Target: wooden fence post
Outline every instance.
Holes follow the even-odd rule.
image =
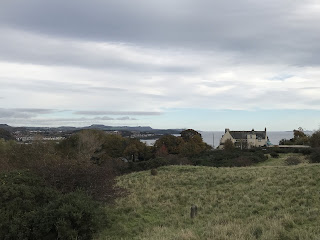
[[[197,206],[196,205],[192,205],[191,208],[190,217],[193,218],[196,216],[197,216]]]

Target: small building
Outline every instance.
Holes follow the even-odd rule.
[[[220,141],[219,149],[223,149],[225,141],[229,139],[232,141],[236,148],[245,149],[250,149],[250,148],[266,146],[268,145],[268,139],[266,129],[266,127],[264,131],[256,131],[253,129],[250,131],[230,131],[229,129],[225,129],[225,133],[222,137]]]

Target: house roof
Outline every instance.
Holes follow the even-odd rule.
[[[247,135],[252,134],[256,134],[257,138],[265,139],[266,137],[266,132],[264,131],[229,131],[229,132],[234,139],[247,139]]]

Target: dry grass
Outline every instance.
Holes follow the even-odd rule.
[[[125,188],[131,193],[127,196],[117,200],[115,206],[107,211],[110,218],[110,227],[103,233],[99,239],[228,239],[315,239],[320,239],[320,164],[301,164],[296,166],[276,166],[237,168],[214,168],[206,167],[174,166],[158,168],[158,176],[151,176],[149,171],[129,174],[118,179],[118,185]],[[194,219],[190,219],[190,206],[195,203],[198,207],[198,216]]]

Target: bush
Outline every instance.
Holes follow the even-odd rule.
[[[0,239],[92,239],[95,232],[99,230],[102,226],[104,216],[98,204],[92,200],[86,195],[80,192],[76,192],[64,195],[49,187],[44,184],[42,179],[26,171],[22,172],[15,171],[1,174],[0,179],[1,183],[0,188]]]
[[[300,148],[300,153],[302,153],[304,155],[310,155],[312,153],[312,149],[310,148],[302,148],[301,150]]]
[[[0,171],[13,170],[23,170],[27,169],[44,179],[46,183],[64,193],[72,192],[80,188],[98,200],[113,200],[116,194],[117,194],[113,188],[115,176],[125,167],[122,160],[109,158],[108,156],[102,156],[97,160],[89,156],[76,158],[69,156],[62,156],[62,154],[56,150],[56,144],[36,142],[29,145],[22,144],[4,145],[5,149],[3,155],[0,148]]]
[[[293,156],[288,157],[285,161],[285,164],[288,165],[297,165],[301,163],[301,161],[299,157]]]
[[[320,163],[320,148],[315,148],[317,149],[314,149],[310,156],[310,162],[315,163]]]
[[[180,157],[176,155],[169,155],[165,157],[157,157],[157,158],[146,161],[134,162],[129,162],[128,172],[129,171],[142,171],[146,170],[155,169],[162,166],[175,165],[186,165],[191,164],[191,161],[184,157]]]
[[[293,152],[296,153],[300,153],[300,150],[298,148],[294,148]]]
[[[152,176],[156,176],[158,173],[156,169],[151,169],[151,174]]]
[[[258,149],[255,151],[250,150],[252,149],[246,151],[244,150],[235,149],[232,151],[228,151],[220,150],[208,152],[199,157],[196,157],[192,159],[193,164],[196,165],[206,166],[219,167],[234,167],[249,166],[267,160],[267,156],[260,150]]]
[[[315,132],[311,135],[310,139],[310,143],[311,147],[317,148],[320,147],[320,130],[319,130]]]
[[[237,158],[231,160],[233,161],[230,161],[230,167],[244,167],[248,166],[253,165],[253,161],[252,158],[244,156],[240,157]]]
[[[57,189],[63,193],[68,193],[81,189],[92,196],[97,200],[112,201],[118,193],[116,191],[114,187],[114,179],[116,175],[112,160],[97,164],[88,159],[82,161],[70,159],[71,160],[56,158],[58,159],[48,159],[44,164],[40,161],[35,162],[29,169],[33,172],[40,176],[51,186]]]
[[[270,155],[270,156],[274,158],[278,158],[279,157],[279,153],[275,152],[271,152]]]

